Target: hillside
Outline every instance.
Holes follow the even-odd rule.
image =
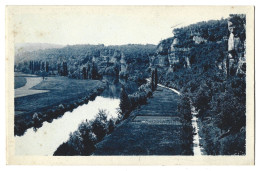
[[[212,155],[224,155],[237,154],[241,155],[245,154],[245,147],[246,95],[246,84],[245,80],[246,74],[246,53],[245,48],[246,43],[245,26],[246,24],[245,15],[230,15],[229,19],[215,20],[194,24],[186,27],[173,30],[174,36],[161,41],[157,47],[157,51],[155,55],[150,57],[150,69],[158,68],[159,72],[159,82],[167,86],[175,88],[181,91],[183,95],[189,97],[198,112],[200,132],[199,133],[202,138],[201,143],[205,149],[207,154]]]
[[[19,56],[24,56],[19,54],[22,54],[26,52],[30,52],[34,51],[47,49],[51,49],[55,48],[56,49],[64,47],[64,45],[53,44],[45,43],[19,43],[15,44],[15,52],[16,58],[14,59],[18,62],[24,59],[20,59]]]
[[[144,45],[138,44],[132,44],[117,46],[105,46],[102,44],[98,45],[69,45],[65,47],[61,48],[57,48],[40,50],[28,52],[20,53],[14,57],[18,59],[15,66],[15,70],[20,71],[27,73],[32,73],[37,74],[43,70],[52,75],[59,75],[68,76],[72,78],[82,79],[91,77],[93,76],[84,76],[83,70],[87,72],[96,68],[98,75],[118,75],[121,70],[121,75],[126,76],[130,72],[134,74],[137,70],[137,72],[141,70],[144,71],[148,68],[149,64],[149,56],[155,53],[156,46],[151,44]],[[64,68],[66,71],[64,74]]]

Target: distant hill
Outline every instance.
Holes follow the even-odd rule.
[[[15,45],[15,54],[21,53],[34,51],[47,49],[60,48],[64,47],[64,45],[55,44],[43,43],[18,43],[16,44]]]
[[[19,61],[22,59],[18,57],[23,57],[23,55],[22,54],[35,51],[49,49],[55,49],[53,48],[57,49],[65,47],[65,45],[54,44],[46,43],[19,43],[15,44],[15,61]]]
[[[39,63],[42,66],[46,64],[42,64],[48,62],[48,70],[52,73],[57,73],[60,69],[61,65],[68,66],[68,75],[74,78],[81,78],[81,75],[83,67],[90,68],[90,64],[92,66],[93,61],[98,68],[98,72],[101,74],[114,75],[118,75],[120,70],[120,64],[125,65],[123,71],[127,68],[130,73],[138,71],[142,71],[142,74],[148,68],[149,64],[149,56],[153,55],[156,49],[156,45],[148,44],[145,45],[141,44],[134,44],[106,46],[102,44],[96,45],[85,44],[81,45],[68,45],[62,48],[42,49],[20,53],[15,54],[15,69],[20,71],[27,72],[31,72],[30,66],[35,63],[37,67],[33,69],[33,72],[40,70]]]

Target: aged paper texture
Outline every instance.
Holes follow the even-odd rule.
[[[254,113],[255,104],[254,98],[254,7],[250,6],[6,6],[6,13],[6,115],[7,135],[6,140],[7,144],[6,155],[8,165],[127,165],[254,165],[255,128]],[[139,152],[133,153],[124,151],[117,153],[103,153],[102,149],[107,148],[106,143],[114,142],[113,136],[117,133],[119,128],[110,135],[105,137],[105,141],[101,141],[96,145],[97,151],[93,153],[95,155],[85,156],[76,155],[66,156],[51,156],[54,152],[44,145],[47,141],[54,142],[57,137],[61,137],[62,131],[51,137],[39,137],[42,139],[37,139],[33,136],[25,140],[17,138],[30,134],[34,134],[33,127],[29,126],[24,130],[21,131],[21,126],[15,128],[15,119],[19,114],[22,118],[23,109],[15,111],[19,102],[15,102],[15,99],[21,97],[34,97],[33,94],[45,94],[55,89],[42,88],[37,90],[29,90],[33,86],[37,87],[37,83],[28,88],[28,92],[24,94],[24,89],[16,91],[14,78],[16,77],[15,68],[20,71],[15,58],[17,52],[16,48],[18,44],[29,43],[37,43],[50,44],[57,46],[54,48],[62,48],[74,45],[92,44],[106,46],[130,44],[153,44],[158,45],[157,56],[159,59],[159,65],[161,65],[160,60],[163,55],[159,49],[162,43],[158,44],[161,40],[173,36],[171,32],[173,28],[182,28],[202,21],[213,20],[220,20],[222,15],[225,20],[231,14],[244,14],[246,21],[245,29],[246,39],[243,44],[246,50],[246,112],[245,143],[245,154],[241,155],[235,153],[231,155],[191,155],[183,153],[172,155],[168,154],[169,151],[162,151],[159,155],[160,148],[155,146],[150,148],[158,150],[145,150],[138,146]],[[138,115],[130,121],[132,125],[138,125],[140,121],[155,127],[162,125],[166,127],[172,124],[176,126],[181,125],[180,120],[164,115],[159,117],[151,116],[146,116]],[[63,79],[70,74],[71,65],[68,60],[62,63],[63,71],[57,71],[56,75],[60,74],[59,79]],[[50,74],[51,62],[38,58],[39,61],[44,61],[44,64],[40,66],[41,70],[46,70]],[[83,73],[78,79],[85,79],[89,76],[84,74],[87,69],[82,65],[79,71]],[[193,33],[191,30],[194,42],[208,42]],[[30,70],[35,71],[36,64],[32,61],[27,61]],[[38,142],[46,148],[47,152],[40,148],[36,151],[33,150]],[[42,75],[36,79],[50,81],[57,76],[43,78],[46,77]],[[39,112],[31,121],[26,121],[25,125],[31,122],[36,124]],[[159,32],[167,29],[169,30],[170,34],[166,33],[159,36]],[[121,56],[121,72],[124,63],[122,53],[118,52]],[[59,106],[60,111],[66,108],[67,103]],[[161,85],[161,92],[170,91]],[[53,124],[54,122],[44,121],[43,127],[47,124]],[[138,139],[133,139],[127,146],[135,143]],[[189,68],[190,64],[185,57],[186,63],[185,67]],[[36,133],[40,133],[40,128],[35,126]],[[104,106],[109,105],[111,103],[102,101]],[[40,53],[48,48],[37,49]],[[93,62],[98,62],[96,58],[91,56]],[[35,76],[27,76],[27,81]],[[86,22],[84,26],[76,24]],[[229,46],[233,51],[236,47]],[[144,142],[144,145],[149,144],[149,142]],[[66,53],[72,53],[69,49]],[[116,58],[116,54],[110,56]],[[64,67],[68,62],[68,68]],[[153,99],[157,99],[155,93]],[[28,108],[34,108],[35,106],[29,106]],[[50,57],[55,54],[49,53]],[[121,125],[127,124],[122,121]],[[31,59],[35,60],[33,54]],[[56,71],[52,70],[54,76]],[[104,53],[111,53],[105,50]],[[69,138],[69,133],[65,135]],[[57,143],[61,145],[63,141]],[[31,146],[31,150],[26,148]],[[205,18],[201,17],[204,13]],[[131,151],[130,146],[127,150]],[[240,132],[244,130],[241,127]],[[64,35],[61,37],[56,35]],[[234,41],[238,40],[234,37]],[[125,70],[130,67],[128,65]],[[201,145],[200,141],[197,145]],[[28,73],[27,70],[22,70]]]

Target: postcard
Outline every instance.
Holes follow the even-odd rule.
[[[38,164],[43,165],[254,165],[254,60],[254,6],[248,6],[6,6],[6,82],[7,164],[30,165]]]

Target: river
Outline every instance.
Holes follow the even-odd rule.
[[[100,96],[97,96],[94,101],[89,101],[88,104],[84,104],[76,108],[71,112],[66,112],[61,118],[55,119],[50,123],[44,122],[42,127],[35,132],[32,128],[28,129],[23,136],[15,136],[15,151],[16,155],[26,155],[51,156],[61,144],[69,139],[69,134],[77,130],[79,124],[87,119],[88,120],[93,120],[100,109],[106,110],[108,114],[108,119],[112,117],[117,117],[117,109],[119,106],[120,101],[119,98],[121,85],[120,81],[114,79],[111,82],[111,78],[105,78],[105,81],[107,81],[107,87]]]

